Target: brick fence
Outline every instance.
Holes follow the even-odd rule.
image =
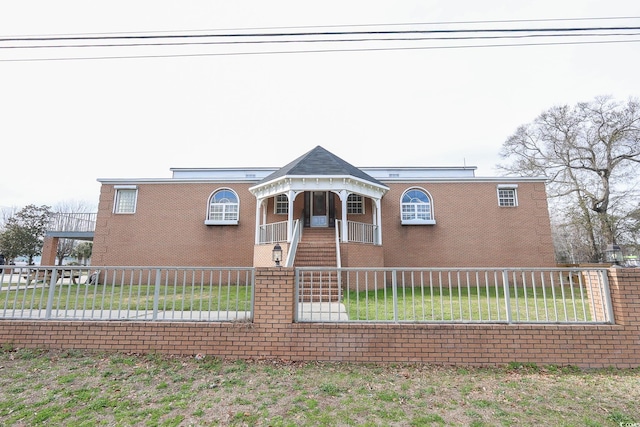
[[[0,320],[0,344],[36,348],[74,349],[191,355],[201,353],[216,357],[234,359],[271,359],[364,362],[413,362],[452,365],[495,366],[515,362],[529,362],[541,365],[551,364],[587,367],[640,367],[640,269],[609,269],[609,278],[615,325],[528,324],[430,324],[294,323],[294,269],[265,268],[256,270],[254,321],[218,323],[188,322],[66,321],[38,321]]]

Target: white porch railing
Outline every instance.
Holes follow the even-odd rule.
[[[294,263],[298,244],[302,236],[302,230],[301,223],[298,219],[294,221],[294,226],[292,235],[292,239],[290,244],[286,260],[284,266],[287,267],[292,267]]]
[[[288,222],[286,221],[279,222],[261,225],[259,227],[259,244],[267,244],[279,242],[287,242],[287,230]]]
[[[341,223],[338,221],[336,221],[335,233],[335,237],[336,253],[337,268],[341,268],[341,262],[340,241],[340,237]]]
[[[347,221],[347,236],[349,242],[375,244],[377,243],[377,226],[373,224],[370,224],[352,221]]]
[[[342,232],[342,221],[336,219],[336,226],[339,238],[341,242],[349,242],[371,244],[378,244],[378,226],[373,224],[364,223],[352,221],[347,221],[347,233],[346,240]],[[288,241],[288,225],[287,221],[275,222],[277,223],[264,224],[259,226],[259,239],[258,244],[268,244]],[[296,226],[294,222],[294,235]],[[296,220],[296,223],[300,221]]]

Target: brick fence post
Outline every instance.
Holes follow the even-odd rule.
[[[632,326],[634,325],[640,328],[640,268],[609,268],[608,273],[610,290],[615,323],[619,325]]]
[[[610,281],[608,270],[588,270],[582,272],[582,283],[584,283],[589,303],[589,308],[592,321],[606,321],[610,320],[608,314],[608,306],[607,302],[609,296],[605,292],[604,280]],[[611,313],[612,317],[615,313]]]
[[[294,268],[270,267],[268,268],[256,268],[255,277],[254,302],[253,315],[253,323],[258,325],[263,324],[289,324],[293,323],[294,317],[294,287],[295,277]]]

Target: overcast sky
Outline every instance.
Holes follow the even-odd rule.
[[[318,144],[356,166],[478,166],[477,176],[493,176],[502,142],[519,127],[554,105],[588,101],[601,94],[623,100],[640,95],[640,41],[640,36],[509,39],[438,41],[300,43],[80,48],[16,48],[30,43],[11,40],[21,36],[135,34],[156,35],[252,33],[447,29],[640,26],[640,3],[636,0],[553,0],[341,1],[325,0],[321,2],[245,0],[223,1],[18,1],[0,0],[0,81],[0,209],[77,201],[97,206],[100,178],[166,178],[172,167],[282,166]],[[613,17],[636,18],[621,20],[494,22]],[[529,46],[467,47],[462,46],[525,43]],[[616,39],[622,43],[582,43]],[[85,39],[71,44],[90,44]]]

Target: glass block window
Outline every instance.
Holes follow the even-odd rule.
[[[116,187],[115,201],[114,206],[114,213],[121,214],[131,214],[135,213],[136,209],[137,199],[137,188],[133,187],[134,188],[126,187],[120,188]]]

